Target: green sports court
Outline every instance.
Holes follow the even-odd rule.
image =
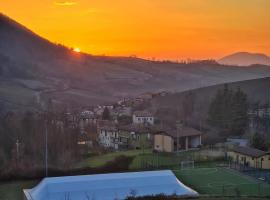
[[[231,196],[240,196],[244,195],[257,196],[270,196],[270,185],[257,180],[227,168],[191,168],[189,169],[182,169],[184,170],[178,169],[174,170],[174,172],[180,181],[191,187],[195,190],[201,194],[205,194]]]

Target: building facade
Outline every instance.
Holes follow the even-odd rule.
[[[133,113],[133,123],[136,124],[148,124],[153,125],[154,123],[154,117],[150,112],[144,111],[137,111]]]
[[[118,149],[119,137],[119,132],[115,124],[109,121],[103,120],[102,120],[98,122],[97,133],[98,131],[98,141],[100,145],[106,148]]]
[[[156,133],[154,136],[154,150],[158,151],[159,152],[173,152],[174,150],[174,142],[173,137],[163,132],[159,132],[161,133]]]
[[[154,150],[158,151],[169,152],[180,151],[193,149],[198,148],[202,145],[202,132],[190,127],[183,127],[179,130],[168,130],[159,132],[155,134],[154,139]]]
[[[242,168],[246,168],[246,169],[250,168],[261,169],[270,169],[270,154],[269,152],[265,152],[260,150],[248,147],[242,147],[238,146],[233,148],[228,152],[228,155],[231,159],[233,163],[234,164],[239,166]]]

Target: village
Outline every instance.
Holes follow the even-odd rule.
[[[77,124],[80,130],[80,135],[78,145],[85,151],[93,151],[96,147],[97,151],[114,152],[133,150],[147,150],[151,149],[153,152],[166,153],[172,153],[194,151],[202,149],[209,148],[209,145],[204,145],[204,140],[208,139],[205,131],[187,125],[179,119],[175,119],[175,126],[171,126],[163,123],[149,110],[136,110],[133,109],[157,96],[165,96],[170,93],[165,91],[157,94],[146,93],[136,98],[124,99],[119,101],[115,104],[109,105],[99,105],[90,110],[84,110],[75,116],[69,113],[67,115],[73,124]],[[270,169],[270,153],[251,147],[251,140],[247,138],[228,136],[225,142],[217,142],[214,146],[223,148],[223,150],[230,159],[231,167],[246,169]],[[260,119],[268,120],[270,116],[270,109],[260,108],[254,109],[254,105],[247,113],[248,119],[248,124],[247,131],[255,133],[259,130],[266,131]]]
[[[56,0],[39,1],[35,0],[0,1],[0,200],[191,200],[270,200],[270,42],[269,38],[270,0],[219,0],[160,0],[118,1]]]
[[[152,98],[152,94],[144,94],[136,99],[125,99],[119,102],[115,105],[106,105],[94,107],[92,110],[84,110],[77,116],[72,116],[69,112],[67,114],[74,124],[78,124],[81,134],[78,144],[87,146],[91,149],[95,144],[102,148],[113,151],[121,151],[133,149],[153,149],[153,151],[162,152],[171,152],[186,151],[192,149],[197,149],[201,147],[202,143],[202,137],[203,133],[201,131],[191,127],[185,126],[180,120],[176,122],[175,128],[162,123],[156,123],[157,119],[151,111],[145,110],[134,110],[135,106],[150,100]],[[87,130],[87,127],[91,127],[90,134]],[[167,95],[163,92],[155,95]]]

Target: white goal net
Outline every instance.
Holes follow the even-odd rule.
[[[194,167],[194,161],[181,161],[181,170],[189,169],[193,169]]]

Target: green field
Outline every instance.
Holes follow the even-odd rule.
[[[260,182],[254,179],[231,170],[223,168],[194,168],[196,169],[178,170],[174,171],[179,180],[185,184],[189,186],[201,194],[222,195],[229,195],[236,196],[240,195],[257,196],[255,195],[261,196],[270,195],[270,185]]]
[[[200,153],[198,152],[191,152],[193,153],[187,152],[183,152],[179,155],[175,154],[152,154],[154,153],[148,154],[141,154],[136,156],[130,166],[131,171],[132,170],[139,169],[143,169],[147,167],[154,168],[152,169],[163,168],[177,168],[179,169],[181,165],[181,161],[190,160],[190,156],[193,156]],[[202,161],[196,163],[197,168],[198,167],[215,167],[218,165],[222,164],[226,164],[227,163],[223,160],[215,160],[211,161],[211,160],[207,161],[207,159],[203,159]]]
[[[231,170],[223,168],[217,168],[217,166],[221,166],[224,161],[220,160],[221,155],[219,152],[211,151],[203,151],[183,152],[179,154],[170,154],[162,153],[158,154],[154,153],[150,150],[135,150],[115,152],[99,155],[89,157],[75,166],[76,168],[87,167],[99,167],[105,165],[107,162],[112,161],[119,156],[123,155],[128,156],[133,156],[134,158],[129,167],[130,171],[141,170],[151,166],[153,170],[162,168],[167,169],[173,169],[180,181],[189,186],[201,194],[209,195],[226,196],[228,195],[233,196],[245,195],[250,196],[261,196],[270,195],[270,185],[265,184],[254,179]],[[27,188],[32,188],[38,181],[16,181],[18,182],[0,183],[0,200],[22,200],[22,189]],[[190,159],[200,160],[195,162],[196,169],[190,169],[180,170],[180,165],[181,161]]]
[[[155,168],[162,167],[175,166],[179,166],[182,160],[194,160],[203,162],[208,161],[212,162],[213,160],[222,159],[224,156],[222,152],[218,151],[212,151],[206,150],[194,151],[182,152],[178,154],[162,153],[156,154],[158,153],[152,153],[152,149],[146,149],[144,150],[138,150],[120,151],[103,154],[99,155],[91,156],[87,158],[81,162],[75,165],[75,168],[94,167],[100,167],[106,164],[107,162],[112,161],[117,157],[122,155],[127,156],[133,156],[134,158],[133,162],[131,163],[130,168],[132,170],[145,168],[147,166],[151,166]],[[208,165],[204,167],[212,167]]]
[[[37,181],[18,181],[14,182],[10,182],[0,183],[0,200],[23,200],[23,195],[22,190],[24,189],[28,189],[33,187],[39,182]]]
[[[251,178],[228,169],[220,168],[197,168],[193,169],[179,170],[174,170],[175,173],[179,180],[185,184],[191,187],[198,192],[203,195],[213,195],[222,196],[219,198],[213,198],[216,199],[228,199],[222,197],[223,195],[228,196],[262,196],[270,195],[270,185],[265,184],[257,181]],[[39,181],[19,181],[15,182],[4,183],[0,184],[0,200],[22,200],[22,189],[34,187]],[[201,199],[213,199],[212,197],[208,198],[202,197]],[[251,197],[246,199],[252,199]],[[239,199],[238,197],[234,199]]]
[[[93,167],[99,167],[105,165],[107,162],[112,161],[117,157],[122,155],[127,156],[137,156],[144,153],[151,153],[152,150],[148,149],[146,150],[137,150],[121,151],[104,154],[93,156],[90,157],[81,162],[77,165],[75,166],[76,168]]]

